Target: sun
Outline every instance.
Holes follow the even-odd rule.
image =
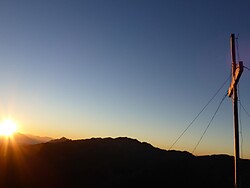
[[[15,133],[17,129],[17,127],[16,123],[11,120],[7,119],[8,120],[4,120],[0,125],[0,135],[5,136],[10,136],[14,134],[12,133]]]

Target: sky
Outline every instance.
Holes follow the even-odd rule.
[[[230,75],[231,71],[230,40],[230,34],[234,32],[238,39],[237,46],[238,50],[237,59],[242,60],[245,66],[250,68],[250,1],[224,0],[220,1],[210,0],[205,1],[191,0],[80,0],[0,0],[0,120],[9,118],[17,122],[19,131],[25,133],[56,138],[64,136],[73,139],[82,139],[96,137],[117,137],[124,136],[137,139],[163,149],[168,149],[188,126]],[[220,153],[233,155],[233,115],[231,98],[226,97],[200,143],[193,154],[198,155],[216,154]],[[172,149],[192,152],[210,121],[230,84],[230,78],[224,87],[179,140]],[[245,68],[240,80],[239,89],[240,100],[239,111],[241,143],[241,157],[250,159],[250,117],[245,111],[250,112],[250,72]]]

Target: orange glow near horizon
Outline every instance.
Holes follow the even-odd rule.
[[[7,119],[3,121],[0,125],[0,135],[10,137],[8,136],[12,136],[17,130],[17,124],[13,121],[9,119]]]

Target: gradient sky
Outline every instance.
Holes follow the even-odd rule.
[[[239,1],[228,0],[220,1],[210,0],[204,1],[146,0],[23,0],[0,0],[0,119],[11,118],[19,124],[19,130],[24,133],[57,138],[64,136],[74,139],[97,137],[112,137],[125,136],[148,142],[157,147],[168,149],[209,100],[228,77],[231,71],[230,38],[231,33],[239,34],[239,55],[245,66],[250,67],[250,2],[246,0]],[[231,99],[226,98],[199,146],[194,153],[198,155],[220,153],[233,154],[233,116]],[[221,99],[225,95],[230,83],[230,79],[215,99],[172,149],[192,151],[209,122]],[[250,158],[250,118],[244,111],[240,110],[243,140],[242,150],[244,158]],[[240,100],[245,109],[250,111],[250,71],[245,70],[240,81]]]

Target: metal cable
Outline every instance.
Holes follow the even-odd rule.
[[[203,138],[205,134],[212,122],[220,107],[222,103],[227,96],[227,95],[228,94],[224,95],[217,108],[215,112],[212,117],[203,133],[195,147],[193,151],[191,152],[194,153],[200,143]]]
[[[207,103],[195,117],[191,122],[186,128],[175,141],[171,146],[169,149],[170,151],[173,147],[185,133],[191,126],[200,115],[211,102],[217,95],[219,92],[224,86],[231,77],[231,73],[230,75],[223,83],[220,87],[211,98]]]

